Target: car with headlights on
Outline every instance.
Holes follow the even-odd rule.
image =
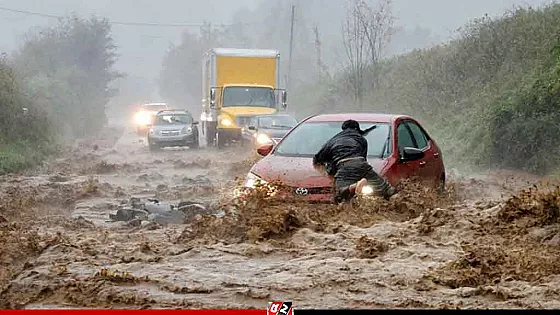
[[[169,106],[165,103],[147,103],[139,106],[137,110],[134,115],[134,122],[135,126],[136,134],[140,136],[145,136],[150,127],[153,123],[156,115],[159,111],[164,110],[168,110]]]
[[[157,150],[164,147],[185,146],[195,149],[199,148],[199,134],[197,126],[198,122],[194,121],[193,117],[188,111],[182,110],[165,110],[158,112],[155,116],[154,121],[148,132],[148,144],[151,151]]]
[[[253,188],[258,185],[280,182],[285,187],[284,196],[288,195],[310,201],[328,202],[332,200],[332,181],[327,175],[320,173],[313,168],[312,161],[313,157],[330,138],[341,131],[341,126],[344,121],[351,119],[358,121],[362,130],[377,125],[366,137],[368,144],[368,161],[377,172],[394,186],[406,178],[419,179],[429,185],[443,189],[445,182],[445,169],[440,148],[419,122],[410,116],[362,113],[325,114],[308,117],[296,126],[277,144],[266,143],[260,146],[257,151],[263,158],[254,164],[246,178],[245,188]],[[374,190],[370,187],[362,192],[371,194]]]
[[[297,119],[290,115],[286,114],[271,114],[267,115],[259,115],[252,118],[247,127],[242,128],[242,134],[244,139],[250,141],[254,146],[259,146],[263,144],[276,144],[298,123]]]

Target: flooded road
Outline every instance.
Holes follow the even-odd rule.
[[[413,189],[390,202],[364,202],[352,207],[273,202],[259,200],[240,206],[232,202],[233,190],[248,171],[255,157],[245,149],[166,149],[152,154],[141,139],[129,131],[120,130],[102,139],[77,144],[62,157],[29,174],[4,176],[0,180],[0,308],[7,308],[264,308],[270,300],[290,300],[298,308],[560,308],[560,255],[560,192],[549,186],[521,193],[520,188],[532,186],[539,178],[512,172],[503,172],[451,178],[448,196],[438,197],[421,189]],[[235,208],[236,216],[193,216],[192,220],[167,224],[145,221],[139,224],[109,219],[120,208],[132,199],[146,200],[152,198],[174,205],[186,200],[223,213]]]

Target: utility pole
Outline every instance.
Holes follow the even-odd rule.
[[[290,34],[289,55],[288,74],[287,83],[287,87],[288,91],[290,91],[291,85],[290,87],[291,75],[292,60],[293,44],[294,23],[295,17],[295,5],[292,5],[291,12],[291,27]]]
[[[317,59],[317,71],[319,78],[322,76],[323,72],[323,65],[321,57],[321,43],[318,28],[316,25],[313,30],[314,30],[315,38],[316,57]]]

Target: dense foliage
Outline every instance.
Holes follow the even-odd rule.
[[[50,131],[46,117],[24,96],[18,83],[15,74],[4,57],[0,62],[0,171],[0,175],[9,171],[17,171],[37,163],[48,150],[48,146],[52,139],[50,135]]]
[[[24,169],[41,161],[47,153],[52,152],[54,144],[64,137],[72,139],[92,134],[104,127],[106,121],[105,106],[114,92],[109,88],[110,84],[119,75],[112,70],[116,55],[110,32],[110,24],[106,20],[94,18],[88,20],[76,17],[61,19],[56,26],[43,29],[28,36],[21,48],[9,59],[5,57],[0,62],[0,142],[0,174]]]
[[[46,111],[56,131],[67,136],[78,137],[97,132],[106,123],[105,106],[114,93],[108,86],[119,75],[111,69],[116,59],[115,48],[110,33],[111,27],[107,20],[94,18],[86,19],[71,17],[60,21],[56,26],[44,29],[35,34],[30,34],[27,40],[14,58],[14,66],[28,90],[28,93],[39,106]]]

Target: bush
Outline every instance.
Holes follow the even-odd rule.
[[[560,137],[560,79],[560,46],[557,46],[552,55],[551,60],[538,67],[526,77],[519,89],[505,93],[502,101],[495,109],[491,117],[492,153],[493,161],[497,164],[508,167],[519,168],[530,171],[544,173],[552,170],[560,165],[560,148],[556,142]]]
[[[27,99],[21,91],[19,84],[16,82],[14,73],[4,58],[0,62],[0,114],[0,157],[0,174],[21,170],[40,162],[49,150],[52,139],[48,121],[43,113]],[[23,111],[25,107],[28,111]]]
[[[18,141],[4,144],[0,144],[0,176],[9,173],[19,172],[39,165],[46,157],[54,152],[54,147],[47,143],[39,143],[27,141]]]

